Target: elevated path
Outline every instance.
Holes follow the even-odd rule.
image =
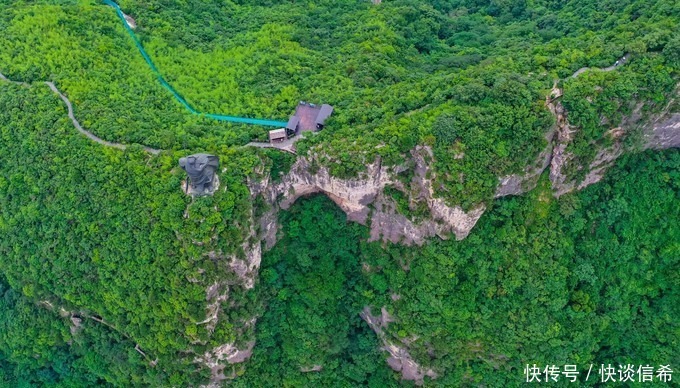
[[[195,109],[167,82],[159,71],[150,57],[145,50],[134,32],[126,20],[125,15],[117,4],[110,0],[103,0],[104,3],[114,8],[122,23],[134,42],[142,56],[152,71],[156,76],[161,85],[171,93],[177,101],[187,109],[192,114],[220,121],[256,125],[276,127],[285,127],[288,122],[266,119],[259,119],[200,112]]]

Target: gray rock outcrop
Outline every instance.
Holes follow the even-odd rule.
[[[248,182],[253,198],[261,194],[272,209],[259,220],[260,227],[264,232],[262,237],[270,247],[275,242],[277,228],[275,214],[277,209],[287,209],[300,197],[316,193],[324,193],[346,213],[350,221],[371,225],[371,239],[398,242],[406,245],[421,244],[429,237],[438,236],[446,239],[452,232],[458,240],[465,238],[484,211],[483,205],[466,212],[460,207],[447,205],[443,199],[437,198],[432,187],[432,173],[425,158],[432,158],[431,150],[427,147],[416,147],[411,153],[415,166],[415,175],[411,183],[417,188],[413,194],[427,205],[430,217],[418,223],[389,209],[385,210],[383,205],[389,204],[382,192],[389,185],[403,185],[395,176],[404,170],[404,166],[383,166],[379,157],[367,167],[366,171],[359,177],[350,179],[342,179],[331,176],[327,167],[318,167],[312,174],[312,163],[308,157],[299,157],[288,174],[284,175],[278,183],[271,182],[269,176],[263,176],[261,180]]]
[[[569,150],[569,146],[573,140],[573,134],[580,129],[571,126],[568,120],[568,114],[558,99],[554,99],[547,105],[556,118],[556,138],[554,142],[550,163],[550,179],[555,197],[557,197],[576,190],[580,190],[600,181],[618,157],[627,152],[635,152],[639,149],[663,149],[680,147],[680,113],[671,111],[678,108],[674,105],[680,88],[676,86],[675,95],[661,112],[648,118],[644,118],[642,114],[643,104],[639,103],[632,109],[632,114],[623,119],[620,126],[612,128],[603,135],[603,139],[607,138],[602,147],[593,142],[592,147],[599,147],[593,160],[586,166],[578,164],[573,155]],[[638,129],[642,135],[641,144],[630,146],[624,144],[623,139]],[[564,171],[568,168],[584,171],[582,180],[576,180],[567,176]],[[603,117],[602,122],[607,122]]]
[[[437,373],[433,370],[422,366],[412,358],[408,350],[408,344],[412,341],[399,341],[390,338],[384,330],[394,319],[383,306],[379,317],[372,315],[370,307],[366,306],[360,314],[361,317],[377,335],[383,344],[382,350],[387,352],[389,355],[386,361],[391,368],[402,375],[402,379],[412,381],[417,385],[423,385],[425,376],[433,379],[437,378]]]
[[[659,149],[676,148],[680,147],[680,113],[670,113],[670,114],[659,116],[654,122],[647,126],[647,128],[644,132],[643,148],[647,149]]]

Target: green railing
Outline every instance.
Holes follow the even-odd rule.
[[[177,101],[193,114],[204,117],[220,121],[267,126],[280,127],[285,127],[288,122],[274,120],[250,118],[200,112],[196,110],[167,82],[159,71],[150,57],[146,52],[141,43],[132,29],[128,24],[122,11],[116,3],[110,0],[103,0],[105,4],[109,5],[115,9],[124,26],[133,40],[139,51],[152,71],[158,79],[161,85],[171,93]]]

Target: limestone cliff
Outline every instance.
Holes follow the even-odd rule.
[[[606,170],[613,165],[614,161],[624,153],[647,149],[662,149],[680,147],[680,114],[672,111],[677,110],[676,101],[679,89],[675,89],[675,94],[663,110],[659,113],[646,118],[642,113],[644,103],[638,103],[634,108],[631,115],[624,118],[619,126],[614,126],[607,131],[598,142],[593,142],[592,147],[596,148],[596,154],[592,161],[586,165],[581,164],[568,149],[573,140],[573,134],[580,129],[571,125],[568,119],[569,115],[563,107],[559,98],[562,94],[561,90],[554,88],[552,94],[556,96],[548,101],[548,106],[556,119],[556,136],[552,150],[550,165],[550,178],[554,194],[557,197],[575,190],[580,190],[601,180],[605,175]],[[565,172],[568,168],[582,171],[583,178],[578,180],[568,176]],[[638,132],[642,137],[637,143],[625,142],[626,138],[633,136]],[[602,116],[601,121],[606,124],[606,119]]]
[[[654,121],[645,126],[643,144],[644,149],[663,149],[680,147],[680,113],[667,113],[657,116]]]
[[[397,340],[389,336],[384,330],[390,322],[394,322],[394,318],[388,313],[385,307],[382,307],[380,316],[373,315],[369,306],[366,306],[360,314],[361,317],[377,335],[383,344],[382,350],[386,351],[389,355],[386,361],[391,368],[402,375],[402,379],[412,381],[417,385],[423,385],[425,376],[433,379],[437,377],[437,373],[433,370],[429,368],[425,368],[413,359],[409,352],[408,347],[412,341],[404,340]]]
[[[439,236],[446,239],[452,232],[458,240],[465,238],[484,211],[483,204],[467,212],[457,206],[448,206],[443,199],[437,198],[432,187],[432,173],[426,159],[432,159],[432,151],[427,147],[417,147],[410,153],[415,165],[413,178],[408,184],[412,190],[409,191],[410,199],[426,204],[430,216],[420,222],[416,222],[385,207],[388,201],[384,193],[385,186],[395,186],[403,188],[405,184],[398,179],[397,175],[406,169],[405,165],[393,166],[383,166],[379,157],[366,167],[366,171],[360,177],[349,179],[342,179],[331,176],[327,167],[317,167],[313,156],[299,157],[289,172],[277,182],[272,182],[268,175],[264,174],[258,179],[252,180],[249,185],[253,199],[261,195],[270,208],[259,220],[262,236],[268,247],[276,241],[277,224],[274,215],[278,209],[287,209],[300,197],[316,193],[323,193],[336,203],[347,215],[349,220],[371,226],[371,239],[402,243],[407,245],[422,244],[428,237]]]
[[[224,257],[246,289],[253,287],[259,268],[263,247],[268,250],[276,243],[279,231],[278,210],[288,209],[298,198],[315,193],[325,194],[347,214],[349,220],[370,226],[370,240],[419,246],[432,237],[465,239],[485,210],[485,203],[467,211],[457,206],[449,206],[433,189],[434,178],[432,150],[426,146],[416,146],[399,166],[385,166],[379,157],[366,166],[366,170],[356,178],[343,179],[332,176],[327,168],[318,163],[318,150],[299,156],[288,172],[275,181],[267,172],[264,161],[247,181],[254,206],[247,239],[242,243],[240,255]],[[660,149],[680,146],[680,114],[675,112],[674,98],[661,113],[645,119],[639,114],[640,104],[619,127],[612,128],[604,135],[612,139],[597,150],[594,160],[587,166],[576,167],[585,170],[585,178],[579,182],[569,178],[564,173],[565,167],[576,162],[569,149],[574,133],[579,130],[569,123],[568,115],[560,101],[562,91],[555,86],[546,100],[546,107],[555,115],[555,126],[546,131],[547,146],[522,173],[500,177],[494,198],[525,193],[535,187],[540,176],[547,168],[555,197],[583,188],[600,180],[616,158],[625,153],[637,150],[622,140],[634,129],[640,129],[642,143],[637,149]],[[408,353],[408,345],[388,339],[382,329],[391,319],[384,309],[381,317],[372,316],[369,309],[360,315],[376,332],[383,342],[388,364],[405,378],[421,384],[425,375],[435,379],[436,373],[419,365]],[[214,382],[226,378],[221,373],[224,364],[247,360],[252,343],[244,350],[238,350],[231,344],[223,344],[196,359],[212,367]],[[224,285],[215,284],[207,292],[209,324],[213,326],[217,316],[217,307],[226,297]],[[396,201],[386,191],[389,187],[405,195],[410,209],[418,209],[417,214],[406,214],[398,209]],[[309,366],[309,372],[324,366]],[[255,322],[254,318],[250,323],[251,328]]]

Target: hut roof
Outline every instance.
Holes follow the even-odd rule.
[[[270,140],[274,140],[283,139],[287,138],[286,129],[282,128],[278,129],[269,131],[269,136]]]
[[[286,130],[287,129],[294,131],[296,130],[298,125],[300,121],[300,117],[296,114],[296,115],[291,116],[286,126]]]
[[[316,131],[322,128],[326,120],[333,113],[333,107],[327,104],[324,104],[320,106],[313,104],[301,101],[296,108],[295,114],[290,117],[286,127],[288,130],[296,132],[301,131]]]
[[[323,104],[320,109],[315,121],[317,125],[323,125],[328,117],[332,114],[333,110],[333,107],[327,104]]]

